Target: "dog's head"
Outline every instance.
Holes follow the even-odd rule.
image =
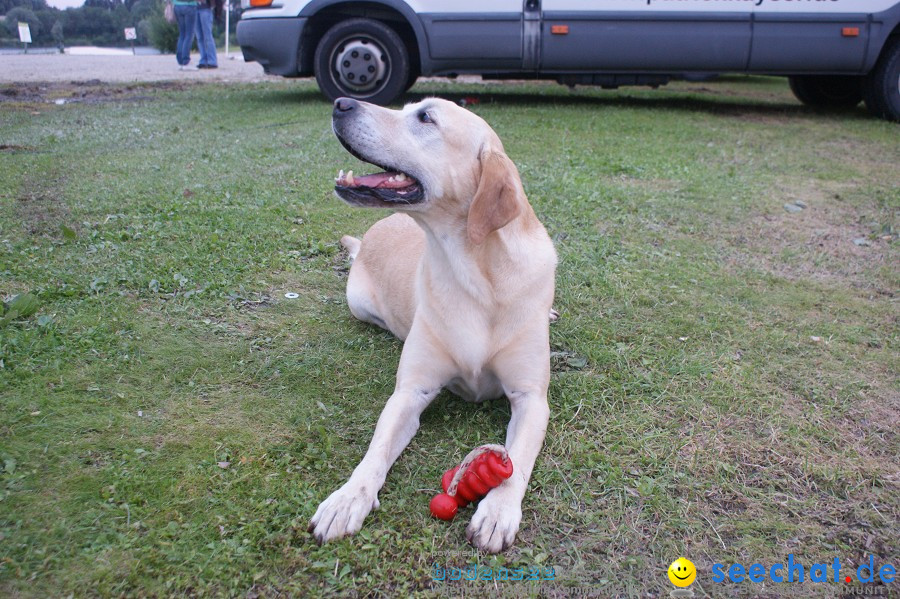
[[[341,97],[334,103],[333,130],[344,147],[357,158],[381,168],[384,172],[361,176],[341,171],[335,181],[335,192],[340,198],[354,205],[389,208],[447,220],[465,219],[468,239],[478,245],[492,232],[506,225],[519,215],[526,201],[517,170],[505,153],[498,137],[483,119],[449,101],[433,98],[405,106],[402,110],[393,110]]]

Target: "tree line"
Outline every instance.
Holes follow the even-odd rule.
[[[18,43],[18,22],[25,22],[29,24],[33,45],[38,46],[66,46],[83,45],[106,46],[125,46],[129,44],[124,37],[124,28],[136,28],[137,45],[152,45],[164,51],[174,51],[177,34],[177,26],[166,22],[163,16],[164,0],[86,0],[83,6],[62,10],[48,6],[46,0],[0,0],[0,14],[5,16],[4,27],[0,27],[0,45],[14,45]],[[232,35],[240,13],[240,0],[231,0],[231,23]],[[217,25],[215,30],[218,37],[224,35],[224,22]]]

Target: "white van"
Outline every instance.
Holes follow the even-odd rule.
[[[236,33],[246,61],[258,61],[268,73],[290,77],[315,76],[323,93],[331,99],[344,95],[383,105],[394,100],[423,75],[481,74],[484,78],[549,79],[568,85],[662,85],[672,79],[700,79],[727,72],[786,75],[796,96],[805,104],[836,107],[855,106],[863,99],[872,114],[900,121],[900,0],[281,0],[242,0],[244,11]]]

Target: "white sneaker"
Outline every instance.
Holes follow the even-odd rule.
[[[185,65],[180,68],[180,70],[185,71],[195,71],[199,70],[197,66],[193,65]]]

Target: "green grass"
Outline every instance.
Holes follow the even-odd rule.
[[[563,316],[552,328],[551,426],[531,482],[517,544],[500,557],[474,554],[463,538],[471,510],[449,525],[429,518],[427,506],[443,471],[479,443],[502,441],[510,411],[504,400],[475,406],[444,393],[424,415],[420,432],[392,470],[380,495],[382,505],[357,536],[318,548],[305,529],[317,505],[347,477],[364,452],[380,410],[392,390],[401,344],[386,333],[352,319],[343,296],[348,265],[337,241],[343,233],[360,234],[383,213],[350,208],[333,197],[331,181],[338,168],[366,170],[345,152],[330,133],[330,106],[310,83],[172,87],[51,87],[0,105],[0,291],[5,300],[28,290],[40,299],[38,313],[0,327],[0,593],[7,596],[239,596],[492,594],[562,596],[574,586],[599,596],[660,597],[672,588],[663,572],[682,553],[696,563],[698,596],[833,596],[837,585],[714,584],[711,564],[833,561],[900,564],[900,446],[896,220],[900,206],[900,128],[857,112],[834,114],[801,109],[779,79],[733,78],[721,82],[613,92],[542,85],[466,86],[420,83],[416,93],[480,99],[470,107],[494,126],[520,170],[529,199],[556,242],[560,258],[555,306]],[[436,583],[430,574],[434,565],[555,566],[554,583]],[[85,101],[58,106],[38,100],[81,95]],[[782,206],[798,199],[809,207],[793,215]]]

